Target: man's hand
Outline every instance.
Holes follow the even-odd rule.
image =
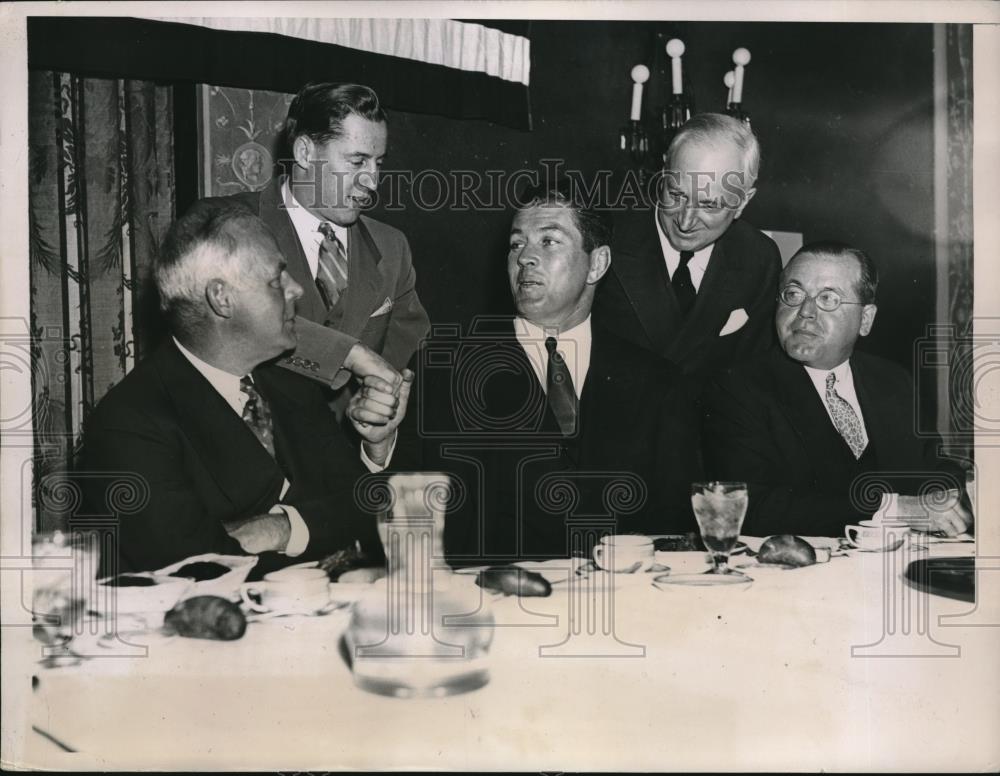
[[[377,353],[359,341],[352,346],[343,363],[343,367],[351,371],[353,375],[362,381],[370,377],[378,378],[397,390],[402,381],[402,377],[399,372]]]
[[[365,442],[365,452],[372,461],[380,465],[384,463],[397,429],[405,416],[410,392],[415,374],[408,369],[404,369],[401,379],[401,384],[397,387],[377,377],[366,377],[348,405],[347,415],[355,429]]]
[[[959,492],[955,490],[947,490],[916,496],[898,496],[898,518],[909,524],[913,529],[933,534],[942,534],[946,536],[954,536],[966,533],[973,524],[974,518],[970,511],[962,505]]]
[[[253,516],[245,520],[229,522],[224,524],[224,528],[229,535],[238,541],[244,551],[251,554],[258,554],[269,551],[284,551],[287,546],[291,533],[289,518],[283,513],[273,513]]]

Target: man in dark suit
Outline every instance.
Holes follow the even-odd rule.
[[[749,508],[743,531],[749,534],[843,535],[845,525],[870,517],[889,499],[886,515],[901,518],[919,528],[953,535],[969,529],[973,515],[960,497],[965,482],[956,466],[938,457],[939,437],[918,438],[914,432],[913,382],[908,374],[894,363],[854,350],[857,339],[870,333],[875,317],[876,270],[868,256],[859,250],[835,243],[817,243],[803,247],[791,260],[781,276],[776,325],[780,348],[729,370],[706,391],[705,452],[707,473],[713,478],[748,482]]]
[[[387,118],[374,91],[362,85],[323,83],[306,85],[291,102],[284,133],[291,156],[286,173],[260,192],[243,193],[227,198],[249,208],[265,222],[277,241],[292,277],[304,288],[298,307],[299,315],[332,330],[317,352],[304,345],[297,353],[298,357],[342,367],[332,375],[331,387],[341,390],[351,375],[376,375],[388,380],[406,366],[430,325],[415,288],[415,275],[408,240],[399,230],[361,214],[372,203],[387,145]],[[286,361],[283,365],[295,369],[296,363]]]
[[[628,211],[616,221],[613,249],[615,260],[594,301],[594,320],[621,336],[676,363],[694,380],[695,390],[710,375],[734,363],[742,354],[765,351],[773,342],[774,295],[781,266],[779,251],[772,240],[739,218],[754,195],[761,151],[756,137],[743,123],[723,114],[696,114],[677,134],[668,149],[668,166],[659,185],[657,208]]]
[[[378,470],[386,459],[398,412],[409,393],[409,376],[395,399],[392,385],[373,385],[353,398],[348,414],[374,423],[354,422],[364,441],[361,459],[335,422],[319,385],[266,362],[295,346],[295,302],[303,295],[266,227],[256,216],[217,199],[197,203],[168,233],[155,266],[155,280],[173,336],[107,393],[89,419],[85,430],[82,470],[89,472],[132,472],[145,480],[149,495],[138,512],[121,519],[117,536],[117,558],[102,558],[105,573],[123,570],[155,569],[192,555],[208,552],[259,554],[258,574],[290,562],[359,546],[378,558],[381,548],[373,516],[360,513],[353,498],[354,480],[365,472],[361,461]],[[95,480],[84,496],[102,512],[104,496]]]
[[[460,504],[448,512],[445,549],[451,562],[473,562],[568,556],[574,549],[586,553],[597,533],[694,531],[688,489],[701,470],[696,432],[678,371],[671,365],[591,323],[590,312],[595,289],[611,264],[610,227],[602,216],[584,207],[564,190],[539,188],[525,193],[512,224],[507,266],[517,317],[477,323],[465,337],[434,336],[421,358],[418,417],[425,450],[424,467],[447,471],[459,485]],[[572,533],[574,524],[587,535]]]

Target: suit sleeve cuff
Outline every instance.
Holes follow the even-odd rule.
[[[288,518],[290,526],[290,535],[286,548],[280,553],[290,557],[296,557],[300,555],[306,550],[310,537],[309,529],[299,511],[295,507],[284,504],[278,504],[269,511],[274,514],[283,512]]]
[[[364,442],[361,446],[361,460],[370,473],[378,473],[385,470],[390,465],[398,437],[398,432],[394,432],[393,438],[388,451],[385,462],[381,465],[374,462],[370,459],[366,452]]]

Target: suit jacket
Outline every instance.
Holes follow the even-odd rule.
[[[766,350],[774,343],[774,312],[781,262],[776,243],[742,220],[735,220],[714,246],[691,313],[683,319],[666,268],[653,209],[642,209],[623,213],[615,224],[611,268],[596,292],[593,319],[618,335],[677,364],[691,379],[696,392],[707,377],[733,364],[744,354]],[[732,312],[742,308],[749,318],[742,328],[725,336],[719,336]]]
[[[937,455],[941,440],[935,436],[916,437],[912,378],[900,367],[883,359],[856,350],[850,361],[855,387],[870,444],[859,462],[836,429],[804,367],[776,348],[762,358],[738,366],[711,383],[706,392],[704,442],[707,475],[713,479],[747,481],[749,486],[749,508],[743,532],[761,536],[778,533],[841,536],[846,525],[871,516],[879,506],[881,493],[890,490],[909,495],[915,494],[931,480],[963,489],[964,481],[955,465]]]
[[[488,333],[480,330],[460,339],[435,338],[427,345],[409,418],[418,418],[423,455],[422,468],[448,472],[459,485],[460,505],[448,513],[445,532],[446,552],[453,563],[567,556],[571,550],[567,545],[567,510],[578,520],[589,514],[608,532],[608,514],[617,513],[617,532],[660,532],[695,530],[690,508],[689,484],[701,474],[696,421],[689,409],[682,379],[674,366],[594,325],[590,366],[580,397],[577,434],[563,437],[533,369],[508,320]],[[616,478],[622,484],[616,492],[607,489]],[[630,507],[615,507],[617,496]],[[566,481],[565,488],[551,477]]]
[[[285,477],[291,485],[281,502],[297,507],[310,531],[306,554],[295,559],[276,553],[262,553],[258,573],[351,546],[359,539],[364,549],[377,555],[382,551],[373,516],[359,513],[353,498],[354,481],[365,472],[355,449],[350,446],[329,412],[321,386],[270,364],[253,370],[254,383],[272,411],[277,463],[232,408],[169,339],[106,394],[87,422],[81,463],[85,472],[131,472],[148,482],[149,499],[139,513],[121,516],[117,541],[120,567],[125,570],[153,570],[198,553],[246,554],[225,531],[222,523],[267,512],[278,502]],[[104,492],[85,487],[85,498],[100,513],[106,512]]]
[[[429,332],[429,320],[415,290],[415,275],[408,241],[401,231],[363,215],[348,230],[348,287],[331,316],[318,291],[304,251],[282,201],[279,177],[261,192],[245,192],[225,198],[249,209],[263,220],[272,232],[287,263],[289,274],[304,288],[304,294],[297,304],[297,313],[308,320],[326,325],[333,331],[322,352],[306,352],[300,347],[296,355],[319,362],[341,365],[351,347],[359,340],[380,354],[397,369],[407,366],[419,343]],[[346,370],[340,369],[332,383],[335,389],[345,385],[351,374]],[[289,362],[281,365],[294,369],[296,365]]]

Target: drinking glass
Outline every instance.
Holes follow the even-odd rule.
[[[32,541],[33,581],[32,609],[35,637],[46,644],[43,654],[52,656],[66,653],[68,644],[84,630],[84,618],[90,602],[95,596],[96,577],[99,559],[99,537],[90,531],[56,531],[34,535]]]
[[[703,542],[712,555],[713,567],[708,574],[745,576],[729,567],[728,562],[729,556],[737,541],[748,506],[747,484],[742,482],[713,482],[692,483],[692,504]]]

